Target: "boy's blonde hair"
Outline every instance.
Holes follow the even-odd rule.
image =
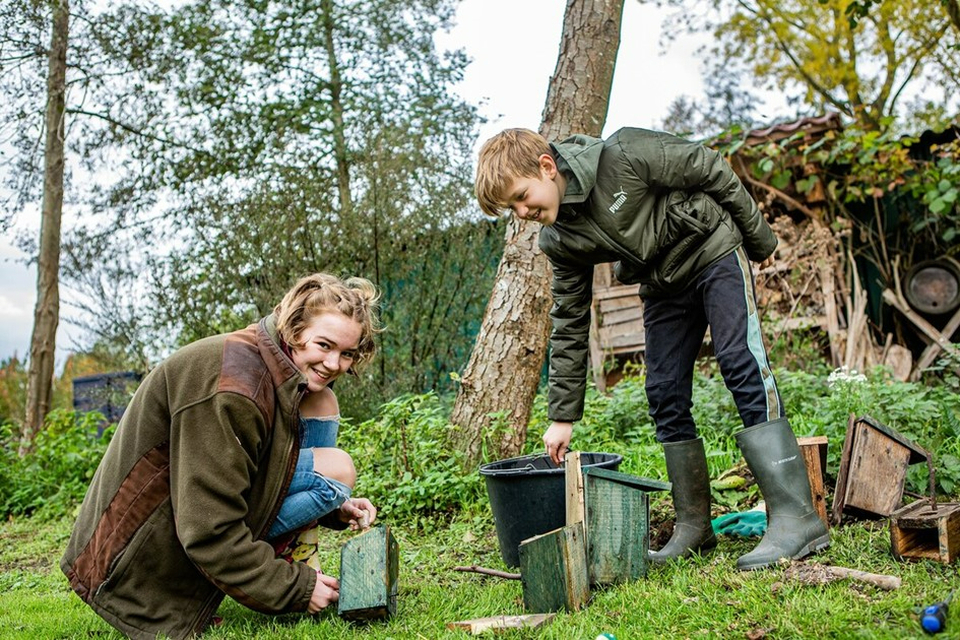
[[[546,139],[536,132],[521,128],[506,129],[485,142],[479,153],[475,185],[475,194],[481,209],[488,216],[499,217],[505,205],[504,200],[505,192],[516,178],[538,178],[540,174],[539,157],[544,154],[552,155],[552,151]]]
[[[283,341],[291,347],[299,348],[303,347],[302,334],[307,326],[325,312],[338,312],[358,322],[361,327],[361,335],[354,360],[348,372],[353,373],[373,358],[376,348],[373,336],[381,330],[378,315],[379,293],[374,284],[365,278],[353,277],[343,280],[327,273],[318,273],[301,278],[274,309],[278,333]]]

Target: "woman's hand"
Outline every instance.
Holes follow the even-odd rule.
[[[341,505],[338,512],[341,521],[349,524],[350,529],[354,530],[365,529],[369,528],[376,520],[377,510],[375,506],[368,500],[364,498],[350,498]]]
[[[317,579],[307,610],[308,614],[314,614],[339,600],[339,583],[337,579],[331,576],[328,576],[318,571],[317,574]]]

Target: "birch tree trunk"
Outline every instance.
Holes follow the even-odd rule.
[[[53,23],[49,59],[45,127],[46,131],[42,215],[38,261],[37,296],[30,350],[26,415],[22,436],[21,454],[30,447],[50,408],[53,382],[56,336],[59,320],[59,279],[61,223],[63,196],[64,154],[64,126],[66,59],[69,29],[69,0],[56,0],[51,3],[53,10]]]
[[[454,446],[465,453],[470,467],[479,462],[483,449],[498,459],[516,455],[524,447],[532,404],[537,391],[550,334],[550,266],[536,244],[540,225],[513,219],[507,226],[505,246],[493,289],[471,357],[463,374],[451,418],[456,427],[452,436]],[[576,133],[600,136],[605,121],[620,39],[623,0],[567,0],[557,65],[548,90],[540,131],[548,140],[559,140]]]

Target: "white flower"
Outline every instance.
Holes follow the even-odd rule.
[[[862,383],[867,381],[866,376],[858,371],[849,369],[844,365],[830,373],[827,380],[828,386],[833,387],[839,383],[849,384]]]

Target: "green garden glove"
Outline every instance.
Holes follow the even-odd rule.
[[[711,522],[713,530],[717,534],[737,535],[744,537],[762,536],[767,527],[767,520],[765,511],[749,511],[740,513],[732,513],[717,517]]]

